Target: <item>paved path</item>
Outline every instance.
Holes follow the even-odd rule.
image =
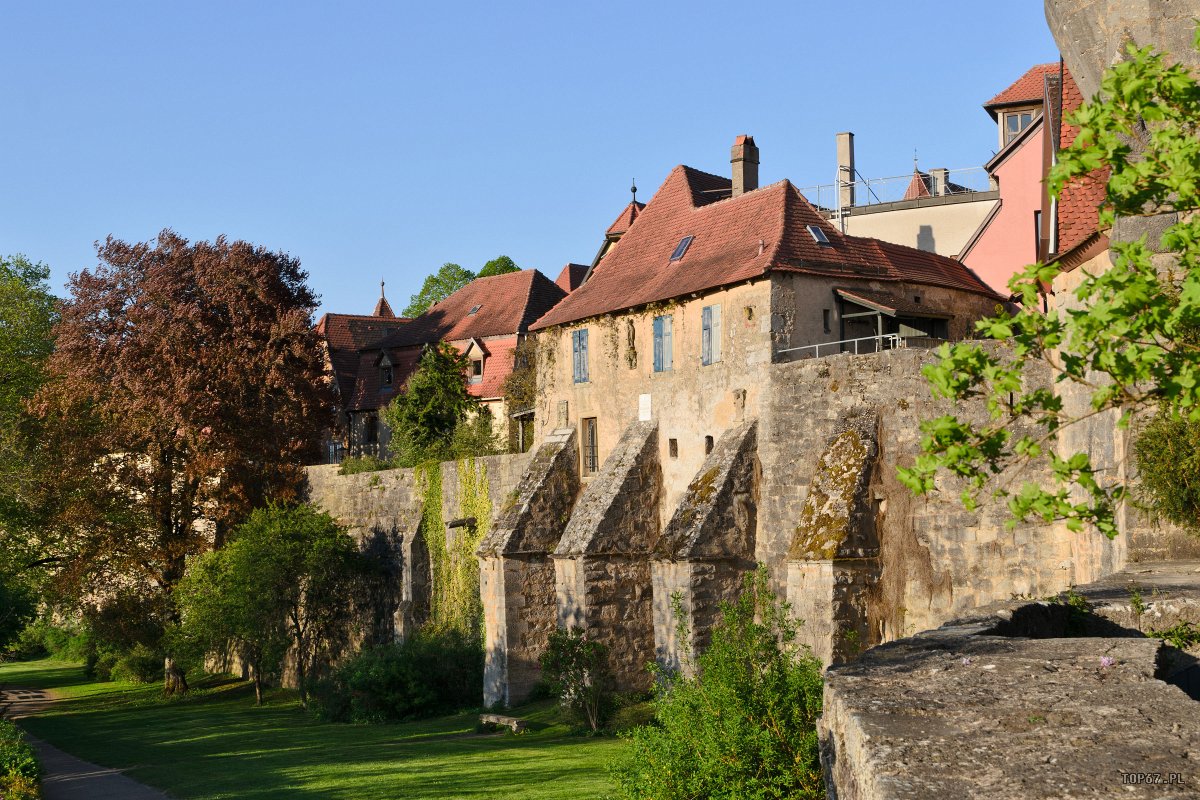
[[[27,738],[36,750],[44,770],[42,786],[44,800],[170,800],[169,795],[126,777],[118,770],[98,766],[74,757],[51,745],[27,734]],[[11,687],[0,693],[0,713],[15,721],[25,717],[33,716],[55,702],[55,698],[46,691]]]

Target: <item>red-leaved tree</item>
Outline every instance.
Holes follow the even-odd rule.
[[[186,557],[220,545],[225,531],[267,500],[295,500],[302,486],[302,469],[330,415],[330,403],[319,341],[311,325],[316,300],[297,259],[240,241],[190,242],[166,229],[153,242],[130,244],[111,238],[98,247],[99,266],[72,275],[56,332],[56,349],[49,362],[49,380],[35,401],[62,469],[53,492],[60,556],[57,585],[70,596],[96,598],[133,591],[143,596],[148,613],[171,617],[170,593],[184,574]],[[186,690],[184,675],[167,655],[166,691]]]

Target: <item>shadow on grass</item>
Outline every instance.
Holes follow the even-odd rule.
[[[513,710],[531,721],[531,729],[522,735],[476,736],[477,713],[470,712],[418,722],[374,726],[319,723],[301,710],[292,692],[272,691],[265,706],[255,708],[251,686],[225,677],[197,681],[195,692],[178,699],[164,700],[157,686],[117,685],[103,693],[81,694],[59,701],[43,715],[25,720],[30,731],[82,758],[102,765],[127,769],[131,777],[162,788],[182,798],[268,797],[343,798],[452,798],[515,797],[540,799],[597,797],[609,788],[604,767],[619,746],[614,739],[571,736],[564,725],[553,723],[553,702]],[[39,682],[46,688],[59,678],[79,682],[79,676],[47,664]],[[0,681],[17,682],[0,666]]]

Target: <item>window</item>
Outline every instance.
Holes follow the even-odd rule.
[[[684,256],[688,248],[693,240],[693,236],[685,236],[679,243],[673,252],[670,258],[670,262],[681,260]]]
[[[669,456],[672,458],[678,458],[678,440],[674,438],[670,438],[668,441]]]
[[[478,304],[471,307],[467,315],[475,315],[481,308],[481,304]]]
[[[655,372],[671,371],[673,367],[672,320],[672,315],[658,316],[653,320],[653,368]]]
[[[1030,125],[1034,117],[1034,112],[1031,110],[1024,110],[1007,113],[1004,117],[1004,144],[1006,145],[1015,138]]]
[[[377,417],[373,415],[366,416],[364,427],[364,440],[366,444],[374,444],[378,443],[379,435],[379,422]]]
[[[705,435],[705,455],[711,454],[714,446],[714,437],[710,435]]]
[[[389,355],[385,352],[379,363],[380,371],[380,386],[385,389],[391,387],[394,381],[393,363],[390,359]]]
[[[573,374],[575,383],[585,383],[589,381],[588,362],[588,329],[581,329],[572,332],[573,362]]]
[[[830,246],[830,242],[825,233],[818,225],[810,224],[806,226],[806,228],[810,235],[819,245],[826,246]]]
[[[585,476],[593,474],[598,471],[597,424],[597,418],[583,418],[582,423],[582,472]]]
[[[825,334],[831,333],[831,309],[823,309],[823,330]]]
[[[702,348],[701,359],[703,365],[709,365],[721,361],[721,305],[705,306],[702,310]]]
[[[474,384],[482,383],[483,365],[483,359],[472,359],[469,375],[469,383]]]

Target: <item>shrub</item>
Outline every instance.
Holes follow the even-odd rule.
[[[769,587],[765,568],[748,575],[742,594],[734,604],[722,604],[722,620],[713,628],[711,645],[697,658],[685,653],[685,665],[695,677],[660,673],[655,700],[655,723],[629,732],[626,752],[613,770],[618,797],[660,800],[688,798],[825,798],[814,724],[821,710],[822,681],[819,661],[795,644],[796,625]],[[688,633],[681,620],[680,641],[688,641]]]
[[[28,743],[20,729],[14,724],[5,720],[0,720],[0,775],[5,777],[18,776],[35,783],[41,778],[41,767],[32,746]],[[8,798],[6,794],[1,796]]]
[[[6,775],[0,775],[0,797],[4,800],[39,800],[42,796],[39,789],[39,783],[35,780],[18,774]]]
[[[341,463],[338,475],[348,475],[390,469],[395,466],[391,461],[368,455],[345,458]]]
[[[336,669],[333,674],[316,685],[312,705],[314,712],[319,718],[332,721],[368,723],[395,722],[423,718],[482,705],[483,650],[478,638],[453,630],[423,630],[401,642],[363,650]]]
[[[613,710],[613,683],[607,662],[608,650],[604,645],[588,638],[582,629],[577,627],[570,630],[557,629],[550,636],[547,649],[540,658],[543,675],[551,691],[559,700],[561,705],[578,721],[593,731],[599,731]]]

